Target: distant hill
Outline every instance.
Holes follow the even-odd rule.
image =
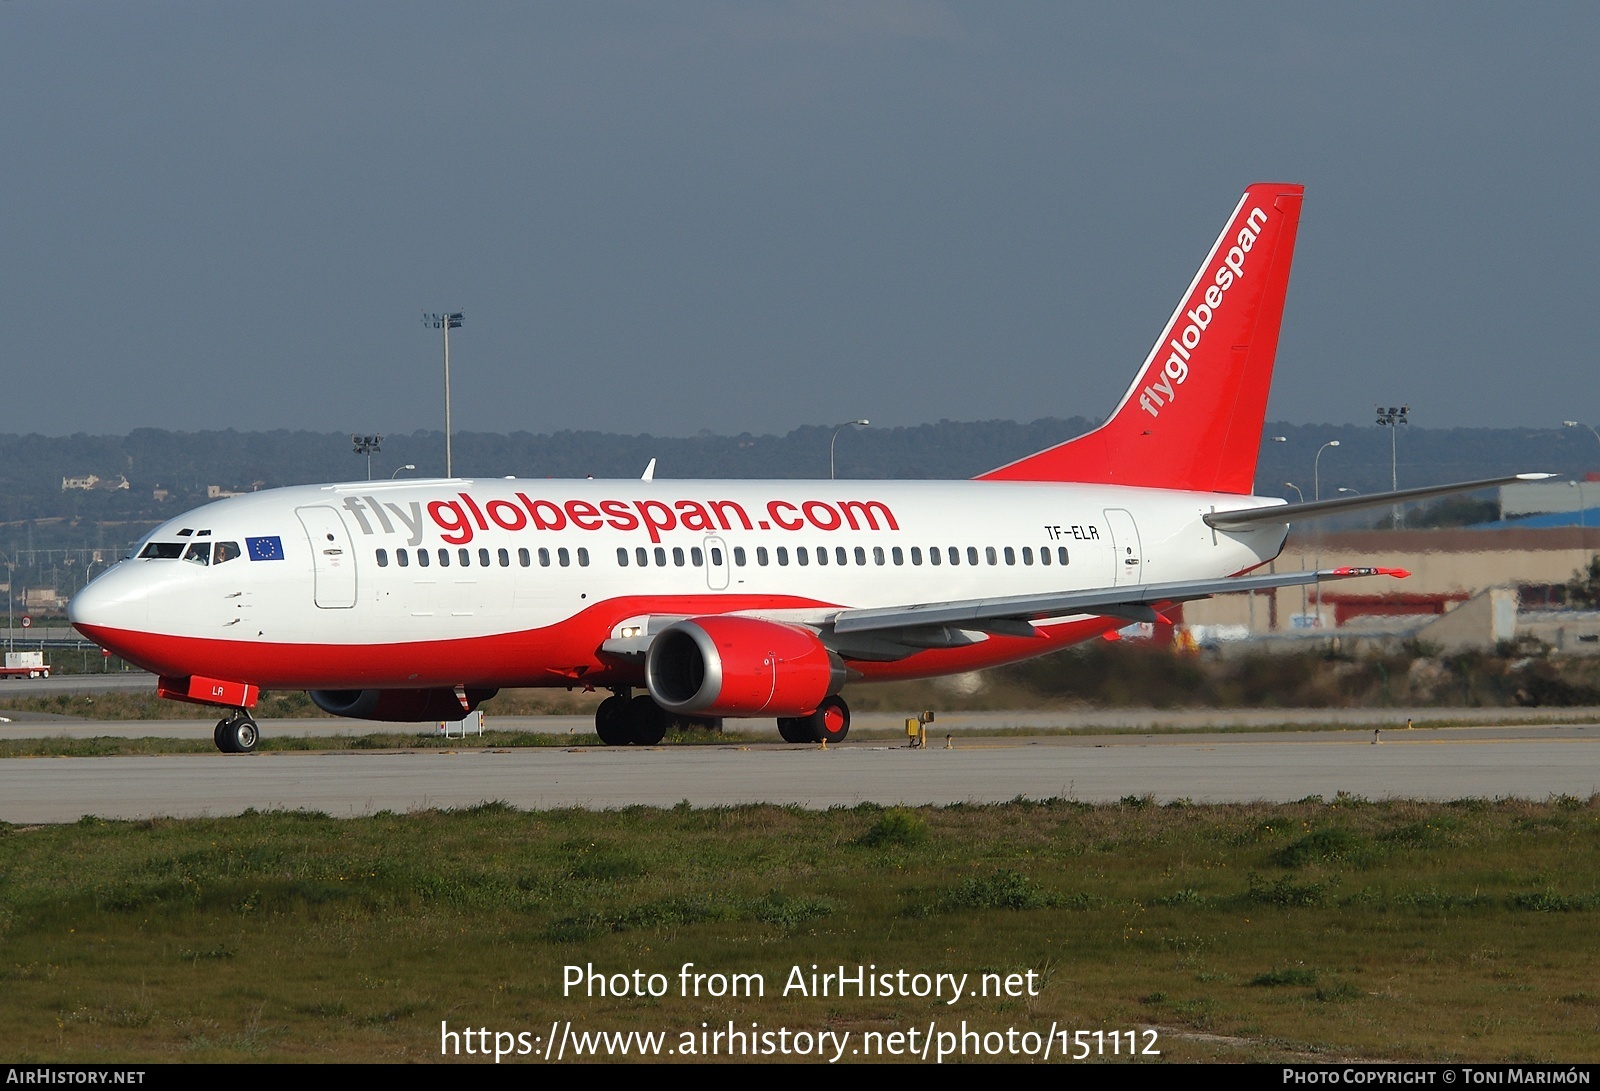
[[[367,460],[352,453],[348,434],[215,431],[188,433],[139,428],[125,436],[0,435],[0,522],[58,519],[68,522],[158,520],[207,500],[208,485],[229,491],[364,478]],[[804,426],[785,434],[666,438],[593,432],[460,434],[452,440],[458,476],[636,477],[653,457],[659,478],[826,478],[831,426]],[[943,422],[903,428],[849,428],[839,434],[837,448],[839,477],[919,479],[964,478],[1080,434],[1094,425],[1089,420],[1045,418],[1031,422]],[[1578,476],[1600,464],[1600,444],[1587,429],[1428,429],[1406,426],[1398,433],[1398,480],[1402,487],[1536,469]],[[1283,483],[1291,480],[1312,498],[1313,460],[1321,443],[1340,440],[1321,455],[1321,492],[1331,497],[1340,486],[1369,493],[1390,487],[1390,434],[1385,428],[1270,424],[1266,432],[1287,442],[1264,442],[1256,483],[1259,493],[1295,497]],[[372,464],[373,477],[388,478],[400,465],[415,464],[415,477],[443,474],[443,434],[421,431],[386,437]],[[126,490],[62,490],[62,478],[92,475],[106,482],[129,481]]]

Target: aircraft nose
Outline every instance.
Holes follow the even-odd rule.
[[[119,566],[104,573],[72,598],[67,608],[68,620],[86,637],[105,647],[104,636],[106,631],[143,629],[148,619],[148,597],[145,583],[137,572]]]

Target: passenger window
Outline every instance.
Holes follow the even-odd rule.
[[[450,563],[450,557],[449,550],[441,546],[438,550],[438,562],[440,567],[448,567]]]
[[[481,548],[478,550],[479,564],[483,567],[490,567],[492,562],[488,548]]]
[[[239,545],[235,542],[217,542],[214,548],[213,565],[221,564],[236,558],[242,555]]]
[[[636,547],[635,554],[636,562],[641,568],[649,565],[649,555],[647,549],[643,547]]]
[[[724,563],[723,551],[717,547],[711,547],[710,552],[711,562],[713,566],[721,567]]]
[[[183,559],[189,562],[204,566],[209,564],[210,550],[210,543],[196,542],[188,547]]]
[[[874,565],[882,566],[885,562],[885,555],[882,546],[874,546],[873,551]]]
[[[976,547],[967,547],[967,563],[976,566],[979,562],[978,551]],[[991,564],[992,562],[992,548],[991,550]]]
[[[1032,566],[1033,562],[1032,547],[1022,547],[1021,553],[1024,565]]]
[[[985,555],[987,563],[992,566],[997,563],[997,555],[995,547],[990,546],[985,548]]]
[[[796,560],[798,565],[805,566],[809,564],[809,550],[804,546],[796,548]]]
[[[463,547],[458,550],[458,560],[461,567],[470,567],[472,562],[471,553],[467,548]]]
[[[901,566],[904,564],[904,557],[901,547],[892,547],[892,557],[894,565]]]
[[[1058,555],[1059,565],[1066,566],[1069,562],[1069,556],[1067,547],[1063,546],[1059,546],[1057,551]]]
[[[768,552],[766,547],[757,547],[756,552],[756,556],[758,565],[763,567],[768,565]]]
[[[667,564],[666,552],[664,547],[656,546],[654,552],[655,565],[663,567]]]
[[[498,551],[498,559],[500,567],[510,567],[510,556],[508,550],[501,547]]]
[[[549,549],[545,547],[538,548],[538,558],[540,567],[549,567],[551,562]]]
[[[399,567],[409,567],[409,555],[407,549],[399,547],[396,551],[396,557]]]
[[[820,566],[826,566],[828,563],[828,551],[826,547],[817,547],[817,564]]]
[[[958,547],[948,547],[948,557],[950,565],[958,565],[960,562],[960,551]],[[975,564],[975,556],[974,561]]]
[[[843,546],[835,547],[835,558],[838,564],[842,566],[848,563],[847,551]]]
[[[427,549],[420,547],[417,551],[417,561],[419,567],[428,567],[430,563],[430,555]]]
[[[571,561],[569,550],[565,547],[560,547],[557,551],[558,562],[561,567],[569,567]]]
[[[1039,556],[1040,564],[1046,566],[1050,565],[1051,561],[1050,551],[1048,547],[1042,547],[1039,552]]]
[[[617,562],[619,567],[627,567],[629,562],[627,547],[618,547],[617,552]]]
[[[934,566],[939,566],[942,562],[942,555],[940,547],[930,547],[928,555],[930,564]]]
[[[529,550],[525,547],[518,550],[518,558],[520,566],[526,568],[531,566],[531,558]]]
[[[866,563],[866,556],[864,547],[858,546],[854,548],[855,562],[857,565],[864,566]]]
[[[589,553],[586,548],[581,547],[576,550],[578,563],[580,567],[587,567],[589,564]]]
[[[920,566],[922,563],[922,555],[920,547],[910,547],[910,553],[911,563],[915,566]]]
[[[776,559],[779,566],[787,566],[788,562],[788,552],[786,547],[776,547]]]
[[[733,547],[732,551],[734,562],[737,566],[742,567],[746,566],[747,561],[745,547]]]
[[[700,567],[704,564],[704,555],[701,547],[692,547],[690,551],[690,561],[693,566]]]
[[[672,552],[674,566],[681,567],[685,564],[685,556],[682,547],[674,547]]]
[[[388,567],[388,555],[386,549],[380,548],[376,550],[376,559],[378,567],[383,568]]]

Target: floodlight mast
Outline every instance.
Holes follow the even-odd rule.
[[[1399,426],[1408,424],[1409,405],[1403,405],[1398,407],[1375,405],[1376,425],[1390,427],[1391,447],[1391,491],[1397,491],[1397,448],[1396,444]],[[1398,528],[1402,525],[1403,517],[1401,505],[1397,504],[1391,509],[1391,527]]]
[[[367,456],[367,480],[372,481],[371,458],[372,453],[381,453],[381,443],[383,438],[381,434],[362,435],[352,434],[351,438],[354,453]]]
[[[451,442],[451,403],[449,349],[449,331],[454,328],[461,328],[464,323],[464,312],[425,313],[422,320],[425,327],[442,330],[443,340],[445,427],[446,457],[446,477],[453,477],[453,468]]]

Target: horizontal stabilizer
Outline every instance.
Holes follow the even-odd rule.
[[[1218,530],[1245,530],[1353,511],[1389,506],[1399,503],[1473,491],[1523,481],[1541,481],[1557,475],[1549,473],[1523,473],[1504,477],[1355,496],[1212,513],[1204,516],[1204,522]]]

